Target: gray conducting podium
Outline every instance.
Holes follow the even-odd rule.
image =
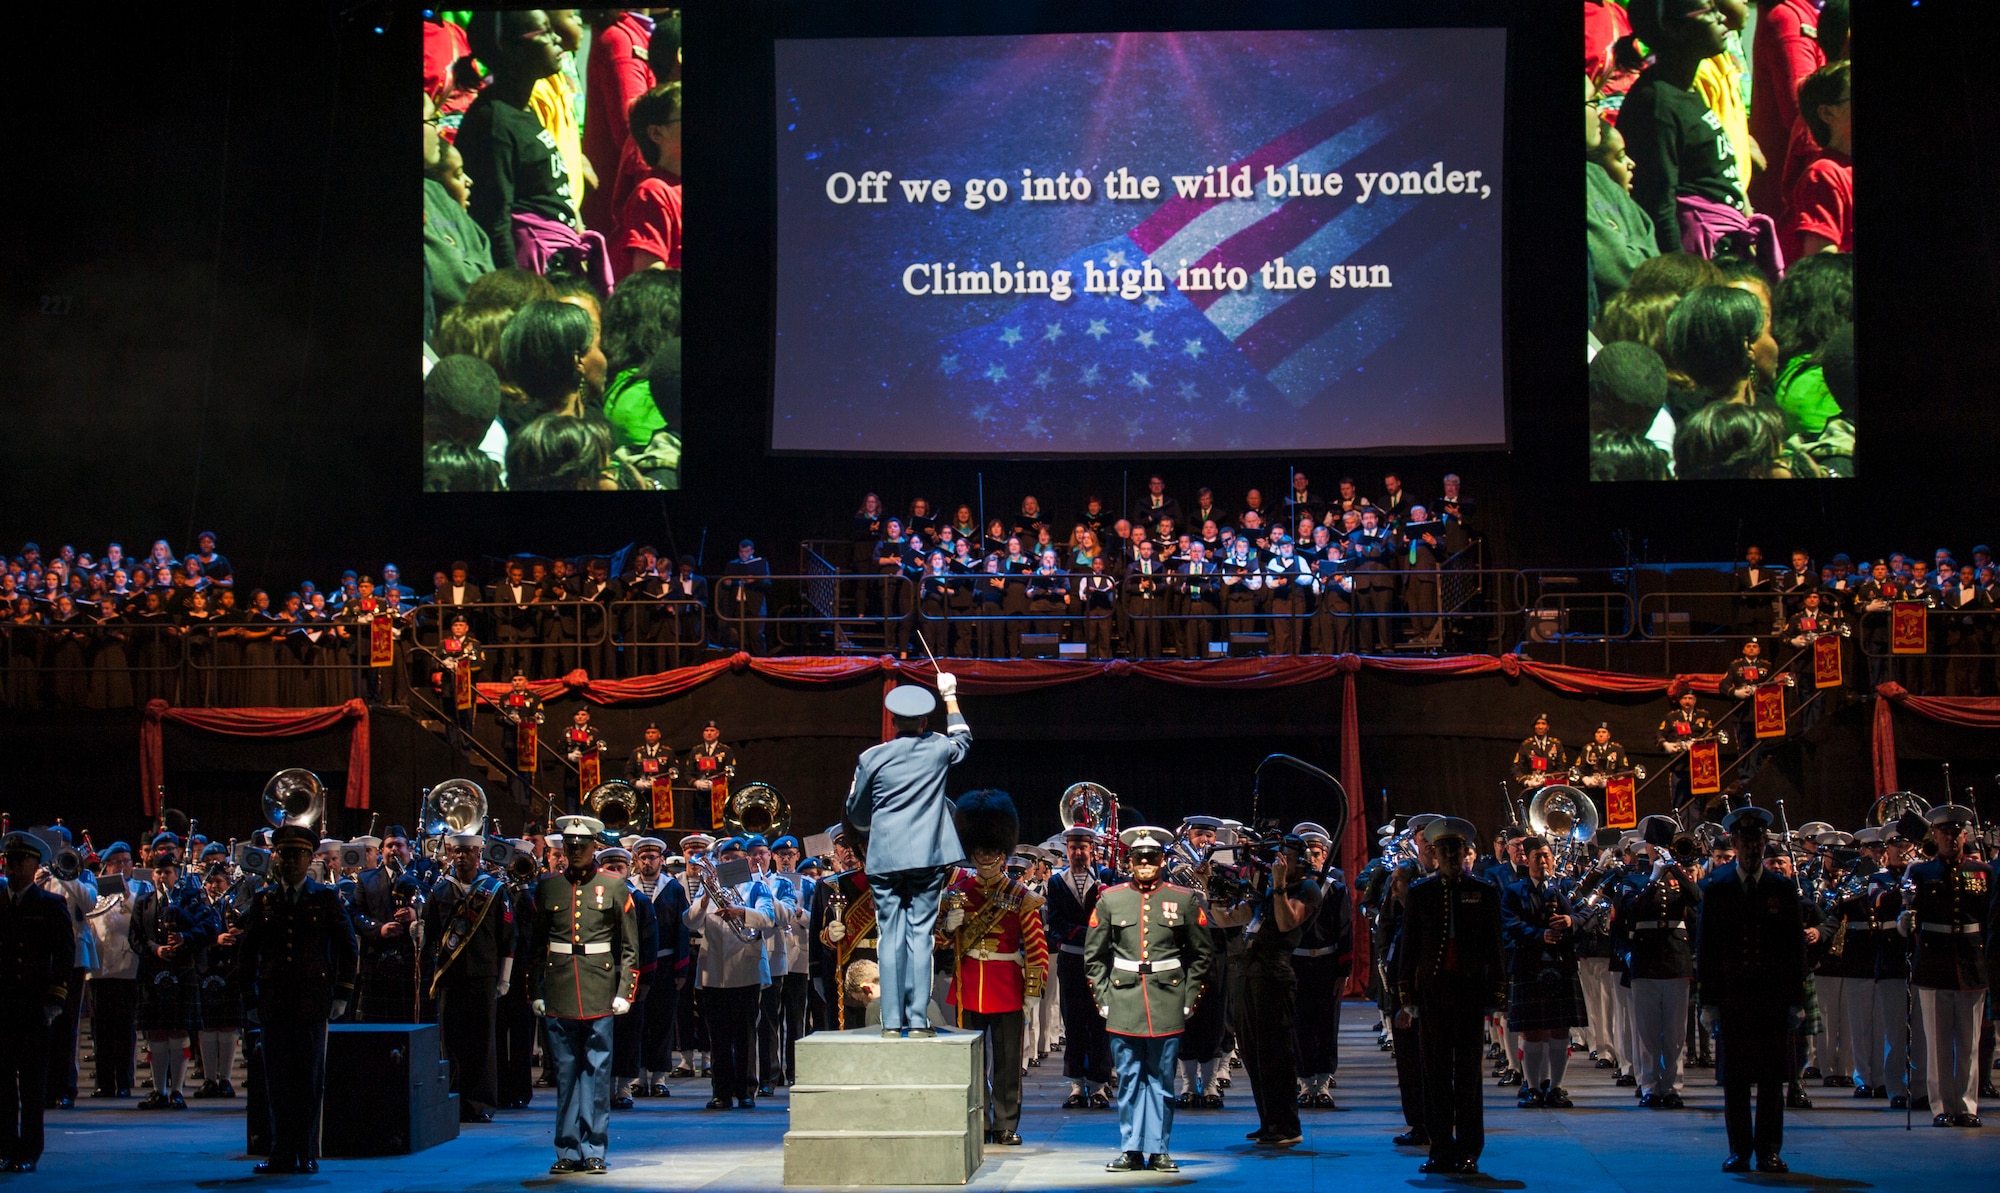
[[[784,1138],[784,1184],[789,1185],[958,1185],[966,1183],[982,1162],[985,1126],[985,1057],[982,1033],[944,1030],[934,1039],[883,1039],[877,1025],[848,1031],[817,1031],[796,1043],[797,1082],[791,1090],[789,1128]]]

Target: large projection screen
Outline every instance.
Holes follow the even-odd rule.
[[[1501,305],[1501,203],[1505,30],[1501,29],[1080,34],[951,38],[780,40],[775,47],[777,264],[771,450],[786,453],[1039,456],[1387,450],[1503,445],[1507,440]]]

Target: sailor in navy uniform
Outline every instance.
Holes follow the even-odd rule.
[[[1079,824],[1065,830],[1063,837],[1069,865],[1052,873],[1047,884],[1046,924],[1049,942],[1054,947],[1061,1015],[1065,1040],[1064,1073],[1072,1086],[1062,1108],[1107,1108],[1110,1104],[1107,1090],[1111,1075],[1109,1044],[1102,1016],[1097,1011],[1086,974],[1084,950],[1090,919],[1102,891],[1103,880],[1094,858],[1096,832]]]

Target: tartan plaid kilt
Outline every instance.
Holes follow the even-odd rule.
[[[197,976],[192,969],[159,969],[139,983],[134,1027],[143,1032],[193,1033],[202,1029],[202,1018]]]
[[[1574,969],[1549,968],[1528,976],[1511,976],[1508,983],[1507,1028],[1513,1032],[1566,1029],[1587,1024],[1586,1007],[1580,981]]]

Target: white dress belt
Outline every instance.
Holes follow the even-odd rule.
[[[1114,957],[1111,962],[1116,969],[1144,974],[1179,970],[1182,966],[1182,961],[1176,957],[1157,961],[1144,962],[1121,957]]]
[[[1683,929],[1687,926],[1684,920],[1671,920],[1667,921],[1652,920],[1648,921],[1637,921],[1631,926],[1635,930],[1668,929]]]
[[[548,951],[552,954],[610,954],[612,946],[610,941],[588,942],[578,945],[565,941],[551,941],[548,946]]]
[[[979,948],[967,949],[963,954],[964,957],[984,961],[1004,961],[1021,962],[1024,954],[1019,950],[1005,953]]]
[[[1976,924],[1951,924],[1928,922],[1924,922],[1920,926],[1923,931],[1940,933],[1976,935],[1983,931],[1983,926]]]

